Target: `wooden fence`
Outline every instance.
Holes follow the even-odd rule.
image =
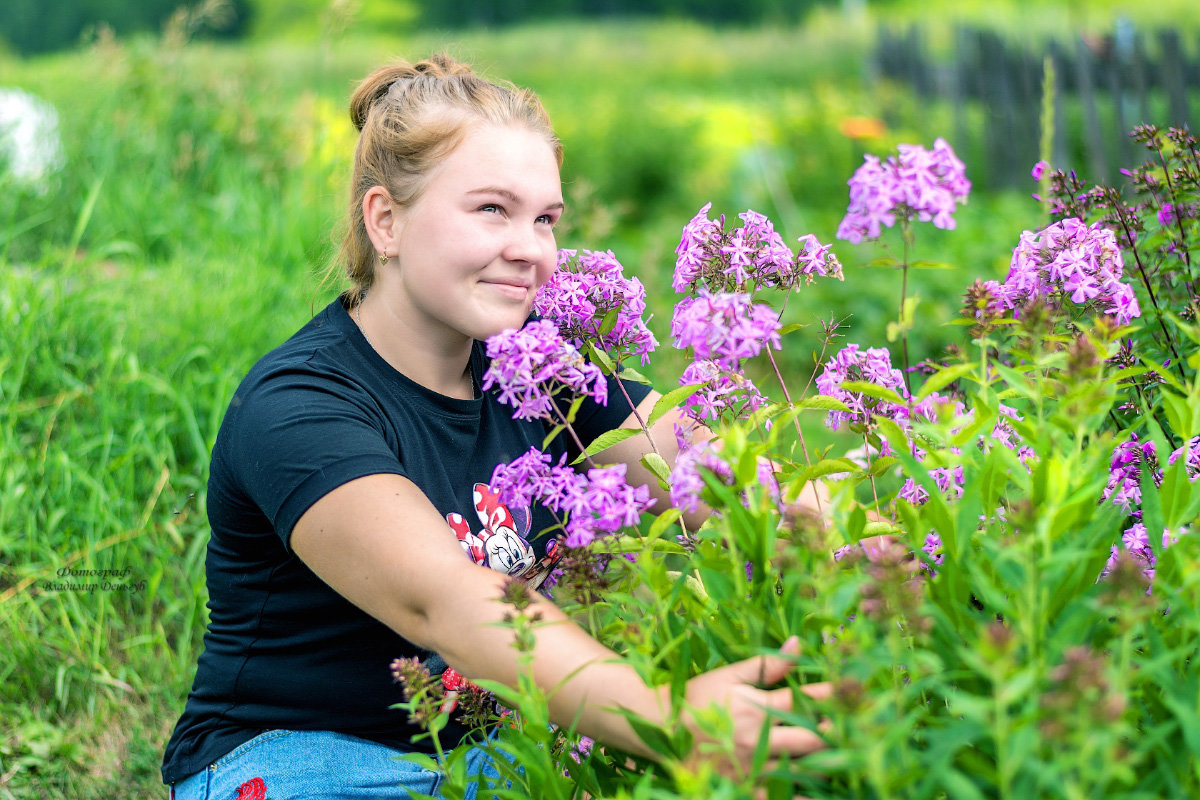
[[[1136,124],[1185,125],[1197,131],[1200,89],[1200,36],[1190,42],[1176,31],[1141,32],[1126,24],[1119,24],[1111,35],[1037,44],[1009,42],[990,30],[960,29],[955,33],[951,54],[933,55],[924,30],[915,27],[901,32],[880,29],[873,66],[873,79],[898,81],[909,86],[922,101],[942,101],[954,109],[954,132],[945,136],[958,152],[975,154],[969,163],[976,184],[989,187],[1030,186],[1030,168],[1039,158],[1044,75],[1047,57],[1053,65],[1055,118],[1052,162],[1056,168],[1076,169],[1091,182],[1113,180],[1118,169],[1144,162],[1144,152],[1126,135]]]

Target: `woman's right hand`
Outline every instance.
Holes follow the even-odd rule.
[[[732,724],[732,752],[718,750],[694,714],[687,721],[696,739],[691,762],[714,759],[718,770],[731,777],[744,777],[747,765],[753,761],[764,726],[769,726],[767,734],[767,754],[772,761],[784,756],[797,758],[824,748],[825,744],[818,732],[799,726],[781,724],[771,719],[771,711],[792,711],[793,696],[791,688],[765,688],[779,683],[793,669],[800,650],[798,637],[792,636],[782,646],[777,655],[757,656],[700,674],[687,682],[686,701],[692,709],[703,710],[715,706],[727,713]],[[803,685],[800,690],[815,700],[825,700],[831,695],[831,683],[823,682]]]

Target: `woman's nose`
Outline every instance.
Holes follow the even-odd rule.
[[[504,253],[506,260],[513,261],[523,261],[536,265],[544,262],[551,257],[556,250],[553,234],[548,228],[540,230],[538,224],[528,226],[524,225],[515,225],[512,233],[512,237]]]

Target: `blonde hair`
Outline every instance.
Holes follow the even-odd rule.
[[[521,124],[546,137],[561,167],[563,151],[544,108],[534,92],[507,84],[494,83],[478,76],[468,67],[441,53],[415,64],[403,61],[379,68],[357,86],[350,103],[350,116],[360,135],[355,150],[350,197],[343,239],[332,271],[341,269],[354,285],[349,292],[350,305],[356,304],[375,281],[376,253],[365,228],[362,199],[373,186],[383,186],[398,207],[408,207],[420,197],[432,170],[459,144],[471,122],[482,122],[499,125]]]

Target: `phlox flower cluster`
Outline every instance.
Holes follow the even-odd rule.
[[[908,412],[906,407],[842,388],[844,382],[865,382],[896,391],[903,398],[907,393],[901,372],[892,367],[890,353],[886,348],[868,348],[864,350],[856,344],[849,344],[827,361],[822,374],[815,380],[819,393],[840,400],[850,411],[830,410],[826,418],[827,427],[835,430],[847,423],[868,424],[872,416],[882,416],[894,419],[907,417]]]
[[[724,370],[715,360],[698,360],[689,365],[679,379],[679,385],[698,385],[697,389],[685,402],[685,412],[697,421],[709,420],[716,421],[724,412],[735,418],[747,416],[766,404],[766,399],[751,380],[739,371]]]
[[[628,356],[638,356],[643,366],[657,345],[655,338],[643,321],[645,306],[645,288],[637,278],[624,278],[622,266],[611,251],[599,251],[564,249],[559,251],[557,270],[534,298],[533,311],[540,316],[553,320],[562,336],[577,349],[583,349],[586,341],[591,341],[618,360]],[[603,323],[612,312],[615,316],[610,328]]]
[[[702,493],[705,487],[704,473],[708,473],[727,486],[734,486],[734,478],[731,467],[720,455],[712,442],[687,443],[682,442],[674,467],[668,479],[670,500],[673,506],[684,512],[694,512],[700,507]],[[762,458],[756,466],[757,483],[765,488],[774,504],[779,505],[781,501],[781,491],[770,462]],[[748,502],[747,494],[743,492],[743,502]]]
[[[1149,541],[1149,535],[1142,520],[1142,473],[1148,471],[1158,486],[1164,478],[1153,441],[1140,442],[1134,433],[1130,439],[1115,446],[1110,464],[1110,476],[1103,493],[1103,499],[1112,502],[1130,515],[1134,523],[1124,531],[1121,543],[1132,558],[1141,565],[1147,577],[1153,579],[1156,557]],[[1166,460],[1171,466],[1183,458],[1189,481],[1200,479],[1200,436],[1196,436],[1172,452]],[[1182,528],[1174,532],[1164,528],[1161,547],[1165,548],[1188,530]],[[1114,570],[1120,551],[1115,544],[1101,577]]]
[[[622,528],[636,525],[642,515],[654,502],[645,486],[635,488],[626,483],[626,464],[588,469],[586,476],[563,464],[565,456],[555,465],[549,455],[532,447],[527,453],[508,463],[497,465],[489,482],[504,504],[528,504],[538,502],[561,518],[565,515],[565,546],[575,548],[588,546],[597,538],[619,532]]]
[[[711,293],[702,287],[695,297],[685,298],[676,305],[671,324],[671,331],[675,346],[681,349],[691,347],[697,359],[711,359],[724,368],[736,371],[741,360],[754,357],[767,345],[780,350],[780,322],[774,310],[769,305],[752,303],[750,295],[742,293]]]
[[[989,452],[993,446],[999,445],[1017,453],[1019,460],[1028,468],[1029,461],[1036,458],[1036,452],[1022,441],[1012,426],[1011,421],[1021,419],[1016,410],[1004,404],[999,404],[997,420],[988,436],[980,435],[975,440],[975,444],[982,452]],[[913,405],[911,418],[932,422],[939,417],[939,407],[952,407],[955,424],[950,432],[952,436],[970,424],[974,416],[974,410],[966,408],[962,402],[934,393]],[[962,465],[954,465],[929,470],[929,474],[945,498],[955,500],[962,497],[965,480]],[[897,495],[916,506],[929,500],[928,492],[910,476]],[[913,453],[919,460],[924,460],[928,454],[914,442]],[[948,452],[953,455],[961,455],[962,451],[960,447],[949,447]],[[998,509],[998,513],[1003,517],[1003,509]]]
[[[1139,520],[1123,532],[1121,544],[1132,560],[1141,567],[1144,575],[1151,582],[1154,578],[1157,558],[1144,523]],[[1160,546],[1164,550],[1188,532],[1187,528],[1181,528],[1174,532],[1164,527]],[[1111,548],[1109,558],[1101,574],[1101,579],[1107,576],[1116,568],[1120,555],[1120,549],[1115,544]],[[1147,588],[1147,594],[1151,589]]]
[[[1168,458],[1168,464],[1173,465],[1180,457],[1185,459],[1185,468],[1190,482],[1200,478],[1200,435],[1192,438],[1189,442],[1172,452]]]
[[[1103,493],[1103,499],[1110,501],[1128,513],[1140,519],[1139,507],[1142,499],[1141,480],[1143,468],[1148,469],[1155,477],[1156,483],[1161,482],[1161,474],[1158,470],[1156,448],[1153,441],[1140,442],[1134,433],[1128,441],[1118,444],[1114,449],[1110,465],[1110,475]]]
[[[878,239],[883,227],[892,227],[898,217],[906,220],[931,221],[938,228],[951,229],[955,228],[954,212],[958,204],[967,200],[971,185],[965,174],[965,167],[945,141],[939,137],[931,151],[917,145],[899,145],[899,154],[882,161],[869,153],[848,182],[850,199],[848,210],[837,231],[837,237],[856,244],[866,239]]]
[[[693,512],[699,509],[702,494],[705,484],[702,471],[706,471],[726,485],[732,485],[733,477],[731,468],[715,451],[709,442],[699,442],[681,448],[669,477],[669,495],[673,507],[685,512]]]
[[[1156,485],[1160,485],[1164,476],[1159,464],[1154,441],[1140,442],[1136,434],[1132,434],[1129,440],[1115,445],[1110,463],[1110,476],[1103,493],[1103,499],[1110,501],[1137,519],[1141,518],[1140,504],[1142,499],[1141,478],[1143,471],[1150,471]],[[1196,436],[1168,455],[1167,464],[1173,465],[1182,458],[1185,462],[1185,470],[1189,481],[1200,479],[1200,436]]]
[[[961,464],[956,466],[936,468],[929,470],[929,475],[935,482],[940,492],[949,499],[960,499],[963,494],[964,474]],[[929,499],[928,491],[909,476],[897,495],[914,505],[921,505]],[[960,448],[951,448],[951,453],[961,454]]]
[[[1114,316],[1122,325],[1141,315],[1133,287],[1123,281],[1123,261],[1115,234],[1099,224],[1089,226],[1079,218],[1068,218],[1036,232],[1025,231],[1013,253],[1009,272],[1003,284],[988,280],[981,285],[990,299],[984,312],[998,317],[1040,298],[1060,307],[1068,300],[1079,306]]]
[[[843,278],[841,264],[834,255],[811,234],[799,238],[799,252],[794,254],[766,216],[752,210],[739,214],[744,225],[726,232],[724,214],[716,220],[709,219],[710,203],[703,206],[697,214],[683,229],[680,243],[676,250],[677,261],[672,284],[675,291],[683,293],[701,286],[717,291],[741,290],[751,285],[791,288],[802,282],[810,283],[815,275]]]
[[[587,362],[573,346],[562,338],[553,322],[543,320],[528,322],[523,328],[507,330],[486,339],[486,354],[492,360],[480,383],[484,390],[499,386],[498,401],[514,407],[513,417],[518,419],[553,418],[554,394],[564,387],[574,394],[591,396],[602,404],[607,404],[607,382],[599,367]]]

